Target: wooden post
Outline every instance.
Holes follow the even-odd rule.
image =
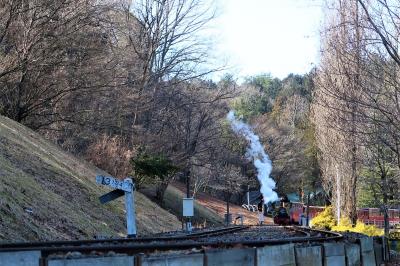
[[[127,236],[128,238],[132,237],[136,237],[136,229],[135,212],[134,189],[130,190],[132,191],[126,192],[125,193],[125,204],[126,208],[127,228]],[[131,178],[127,178],[123,181],[128,182],[129,182],[133,184],[133,182]]]

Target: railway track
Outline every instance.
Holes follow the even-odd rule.
[[[184,250],[196,248],[201,249],[205,247],[220,247],[228,248],[238,245],[251,246],[255,247],[260,246],[291,243],[312,242],[317,242],[333,240],[340,240],[343,236],[337,233],[292,226],[235,226],[231,227],[206,231],[178,236],[167,236],[120,239],[89,240],[38,242],[0,244],[0,252],[23,251],[39,250],[44,258],[53,254],[65,254],[71,252],[78,252],[83,254],[87,254],[95,252],[100,253],[106,253],[111,251],[119,253],[133,254],[151,252],[157,250]]]
[[[49,248],[66,247],[93,246],[109,244],[111,245],[117,243],[121,244],[126,243],[147,242],[174,241],[187,240],[210,236],[214,236],[231,233],[248,228],[245,226],[231,226],[233,227],[222,228],[210,230],[199,232],[190,233],[182,235],[173,236],[138,237],[140,238],[123,238],[101,239],[79,240],[66,240],[54,241],[32,242],[3,243],[0,243],[0,252],[3,251],[21,250],[36,249],[34,250]]]

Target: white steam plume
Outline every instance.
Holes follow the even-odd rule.
[[[272,170],[272,164],[261,143],[258,136],[254,134],[249,125],[237,119],[236,119],[234,111],[231,110],[228,114],[227,118],[231,125],[231,126],[235,133],[243,135],[248,142],[249,142],[249,146],[246,154],[249,159],[253,159],[254,165],[257,169],[257,177],[259,181],[261,186],[260,191],[262,193],[265,203],[272,202],[278,200],[277,192],[273,191],[276,184],[274,180],[270,178],[270,174]]]

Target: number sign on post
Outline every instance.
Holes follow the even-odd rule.
[[[135,187],[132,179],[128,177],[123,180],[119,180],[115,178],[110,176],[106,176],[98,175],[96,178],[96,183],[103,185],[109,186],[116,189],[99,197],[100,203],[104,204],[113,200],[121,196],[125,195],[125,202],[127,222],[127,233],[128,237],[135,237],[136,235],[135,207],[134,196]]]
[[[96,183],[109,186],[117,189],[122,190],[126,192],[130,192],[134,189],[133,186],[134,186],[133,182],[128,180],[130,178],[126,178],[126,179],[122,181],[110,176],[105,176],[99,175],[97,176],[96,177]]]

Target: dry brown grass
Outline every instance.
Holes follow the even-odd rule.
[[[16,241],[62,239],[76,239],[91,238],[96,235],[109,236],[125,236],[125,222],[123,201],[118,200],[106,205],[101,205],[98,200],[99,196],[109,191],[108,189],[95,184],[95,174],[104,172],[81,159],[68,154],[33,131],[9,119],[0,116],[0,241]],[[180,229],[180,224],[175,216],[160,208],[140,193],[136,193],[138,234],[145,234]]]
[[[89,147],[86,153],[87,160],[91,162],[95,165],[105,170],[114,176],[120,178],[124,178],[132,172],[132,168],[130,162],[130,158],[132,158],[136,151],[126,148],[129,146],[124,140],[117,136],[112,137],[106,135],[102,135],[93,143]]]
[[[192,218],[192,222],[193,226],[197,227],[210,226],[218,226],[223,225],[223,218],[221,217],[215,212],[211,209],[198,203],[196,198],[194,205],[194,217]],[[164,196],[164,204],[165,208],[179,217],[182,217],[182,198],[186,197],[185,193],[177,188],[170,184],[168,187]]]
[[[214,213],[221,218],[222,220],[226,212],[226,202],[202,192],[198,192],[196,195],[196,203],[204,208],[206,208],[210,211]],[[256,212],[252,212],[248,211],[240,206],[230,203],[230,213],[234,216],[238,216],[238,214],[243,215],[244,223],[246,225],[254,225],[258,223],[258,216]],[[173,187],[181,192],[185,191],[185,185],[181,183],[177,182],[173,182]],[[273,224],[273,220],[269,217],[265,217],[265,224]]]

